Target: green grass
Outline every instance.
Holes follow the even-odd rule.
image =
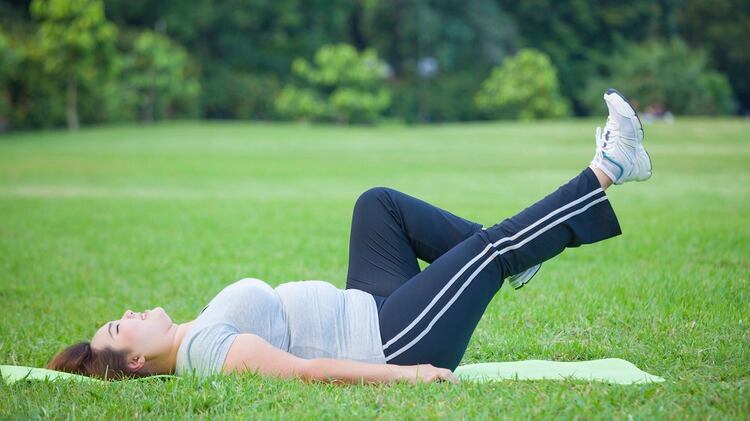
[[[143,127],[89,128],[78,133],[42,132],[0,136],[0,364],[42,365],[61,347],[89,337],[105,321],[119,317],[124,310],[163,305],[178,322],[192,318],[220,288],[242,277],[258,277],[272,284],[301,279],[321,279],[344,286],[351,207],[361,191],[376,185],[392,186],[486,225],[511,215],[568,180],[589,163],[594,146],[592,121],[532,124],[469,124],[412,128],[394,127],[367,128],[231,123],[180,123]],[[521,382],[343,387],[264,379],[251,375],[208,380],[150,381],[102,386],[59,383],[0,385],[0,418],[63,417],[88,418],[276,417],[378,417],[382,418],[535,417],[750,418],[750,123],[737,120],[678,120],[677,124],[647,126],[647,144],[654,162],[653,180],[614,187],[609,192],[625,235],[599,244],[571,250],[546,264],[534,281],[519,292],[504,287],[488,309],[469,346],[464,362],[534,359],[577,360],[621,357],[668,381],[658,385],[620,386],[581,382]]]

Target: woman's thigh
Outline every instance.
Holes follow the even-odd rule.
[[[392,189],[379,187],[368,190],[360,196],[354,207],[350,237],[347,288],[359,289],[381,297],[386,297],[420,272],[418,259],[431,263],[459,243],[481,229],[481,225],[462,218],[419,199]]]
[[[423,271],[415,276],[382,302],[379,313],[381,336],[384,346],[384,352],[389,363],[410,365],[420,363],[428,363],[441,367],[453,369],[459,364],[474,331],[485,310],[500,287],[507,273],[500,260],[488,258],[488,238],[485,231],[474,234],[443,255]]]

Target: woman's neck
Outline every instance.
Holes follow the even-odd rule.
[[[178,351],[187,333],[192,327],[195,321],[194,320],[180,324],[175,324],[168,333],[171,337],[171,345],[166,353],[150,361],[148,365],[148,371],[155,374],[171,374],[175,372]]]

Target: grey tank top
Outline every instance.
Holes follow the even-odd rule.
[[[274,346],[302,358],[324,358],[343,359],[373,363],[385,363],[380,334],[376,304],[372,295],[359,290],[341,290],[328,283],[320,281],[302,281],[283,284],[274,289],[259,279],[247,278],[231,284],[214,297],[197,319],[190,331],[186,335],[178,351],[175,371],[177,375],[195,374],[205,376],[221,372],[227,354],[234,340],[239,334],[250,333],[260,336]]]

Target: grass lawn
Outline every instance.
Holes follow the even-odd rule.
[[[98,326],[131,308],[136,310],[162,305],[177,322],[191,319],[220,288],[242,277],[258,277],[274,285],[291,280],[322,279],[343,287],[346,273],[348,236],[352,205],[361,191],[378,184],[397,188],[488,226],[516,212],[577,174],[591,160],[596,120],[534,124],[472,124],[419,127],[346,128],[322,126],[203,122],[95,128],[75,132],[40,132],[0,135],[0,363],[40,366],[64,346],[90,337]],[[534,281],[518,292],[505,286],[486,312],[465,355],[464,363],[529,359],[580,360],[619,356],[668,381],[662,384],[633,386],[553,381],[344,387],[265,379],[252,375],[202,380],[126,382],[107,385],[44,383],[0,385],[0,418],[65,417],[77,418],[304,417],[452,418],[456,417],[671,418],[750,418],[750,122],[735,120],[680,120],[674,125],[648,125],[646,141],[655,166],[652,181],[615,186],[608,191],[625,235],[602,243],[570,250],[546,264]]]

